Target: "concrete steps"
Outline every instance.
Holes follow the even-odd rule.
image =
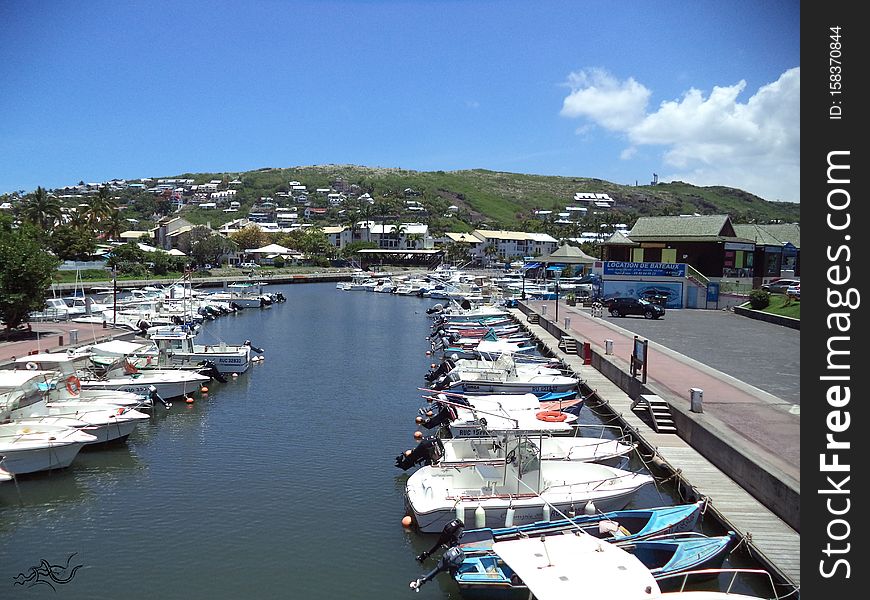
[[[641,395],[632,403],[631,408],[633,411],[642,410],[647,410],[651,418],[653,429],[658,433],[676,433],[677,431],[668,403],[658,395],[646,394],[648,395]]]

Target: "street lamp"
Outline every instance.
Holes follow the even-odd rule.
[[[525,289],[525,282],[527,271],[528,270],[523,270],[522,275],[522,289],[521,298],[524,302],[526,300]]]
[[[555,296],[556,294],[555,303],[555,321],[558,325],[558,319],[559,297],[559,282],[561,273],[560,269],[554,272],[555,280]]]

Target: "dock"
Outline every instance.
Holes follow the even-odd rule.
[[[694,416],[664,390],[629,384],[640,382],[629,374],[626,362],[606,353],[606,348],[583,345],[582,326],[565,330],[548,320],[528,304],[521,303],[519,308],[509,309],[515,319],[553,356],[560,359],[583,380],[583,393],[595,410],[608,412],[635,437],[646,455],[653,456],[653,462],[676,480],[687,501],[705,497],[708,501],[708,510],[724,528],[738,533],[750,554],[774,576],[780,597],[800,587],[800,534],[766,505],[776,504],[757,491],[767,501],[763,502],[735,481],[742,480],[746,467],[725,472],[686,440],[702,436],[685,424]],[[676,432],[667,432],[671,425],[654,422],[651,405],[640,411],[651,392],[660,392],[674,417]],[[747,439],[730,439],[726,426],[714,429],[718,444],[703,443],[706,448],[715,447],[717,452],[740,447],[746,451]],[[787,488],[793,493],[794,483],[785,462],[774,460],[775,464],[759,476],[774,477],[781,473],[783,480],[776,489]],[[576,310],[570,316],[577,320],[595,318]],[[750,454],[756,449],[761,456],[767,456],[761,449],[748,448]],[[784,514],[786,518],[794,520],[800,515]],[[632,388],[634,399],[622,388]],[[686,357],[686,365],[694,363]]]

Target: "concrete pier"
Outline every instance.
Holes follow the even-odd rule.
[[[709,498],[709,508],[724,527],[736,531],[744,538],[750,553],[773,574],[779,584],[800,587],[799,470],[786,450],[779,455],[770,449],[770,443],[790,435],[790,444],[799,444],[799,419],[783,410],[784,403],[763,392],[677,353],[650,344],[649,352],[655,351],[655,370],[649,373],[647,383],[631,376],[628,362],[633,334],[591,316],[587,311],[573,308],[562,313],[570,319],[568,328],[558,326],[527,303],[510,312],[552,354],[562,360],[584,380],[584,395],[592,394],[598,405],[596,409],[609,411],[626,428],[634,434],[648,455],[656,454],[659,462],[692,496]],[[737,395],[747,414],[738,419],[732,410],[718,410],[714,403],[703,413],[691,412],[689,399],[672,392],[671,387],[689,388],[687,381],[700,381],[712,391],[730,385],[726,393],[732,398]],[[645,411],[632,409],[640,395],[656,395],[667,401],[678,433],[657,433]],[[558,348],[563,337],[578,340],[578,354],[567,354]],[[746,417],[755,420],[755,427],[740,431],[735,430]],[[770,438],[763,445],[753,438],[766,430]],[[584,364],[584,345],[588,341],[590,365]],[[536,315],[537,324],[529,322],[529,315]]]

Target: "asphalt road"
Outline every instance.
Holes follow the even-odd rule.
[[[606,315],[604,319],[649,340],[653,341],[794,404],[800,404],[800,331],[740,316],[731,312],[693,309],[670,309],[660,320],[646,320],[642,316],[614,317]]]

